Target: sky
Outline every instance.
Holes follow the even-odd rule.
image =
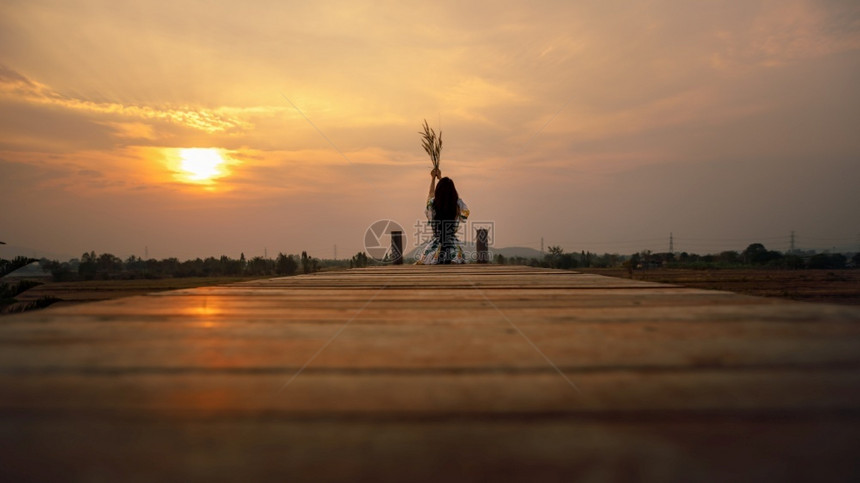
[[[639,250],[668,251],[671,232],[675,251],[712,253],[760,242],[770,249],[787,250],[794,230],[796,247],[860,251],[860,4],[853,0],[704,1],[360,2],[211,2],[180,0],[146,2],[6,0],[0,4],[0,241],[0,257],[8,258],[16,248],[66,258],[90,251],[157,258],[255,255],[306,252],[322,258],[347,258],[364,249],[365,232],[376,220],[392,219],[404,227],[408,247],[414,244],[428,190],[430,163],[417,135],[424,119],[443,133],[442,172],[453,179],[475,222],[492,223],[494,247],[558,245],[567,250],[630,254]]]

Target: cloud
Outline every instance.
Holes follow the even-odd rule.
[[[526,101],[525,97],[511,90],[498,82],[491,82],[478,76],[470,76],[458,82],[445,91],[439,94],[442,105],[446,107],[446,111],[465,120],[486,123],[491,122],[486,115],[486,109],[500,105],[520,104]]]
[[[82,0],[72,10],[59,1],[0,2],[0,157],[46,175],[0,180],[0,196],[14,191],[42,205],[41,217],[54,209],[106,210],[125,233],[142,216],[150,232],[170,232],[170,243],[195,256],[194,247],[222,243],[234,253],[264,239],[296,240],[293,250],[337,241],[346,250],[348,235],[379,216],[410,217],[420,216],[429,165],[416,135],[423,118],[444,130],[443,172],[454,177],[476,213],[497,218],[511,240],[534,238],[538,230],[564,241],[591,230],[595,239],[666,228],[672,219],[716,231],[731,228],[737,203],[720,205],[720,195],[750,201],[768,191],[761,188],[785,158],[814,170],[840,169],[860,151],[855,129],[860,119],[860,97],[857,93],[860,7],[852,0],[580,2],[557,1],[482,3],[441,0],[433,3],[393,2],[255,2],[248,4],[176,0],[131,6],[100,0]],[[165,153],[188,147],[222,148],[238,161],[212,192],[176,181]],[[755,213],[763,217],[794,190],[816,199],[858,204],[855,191],[805,185],[806,176],[781,175],[777,199]],[[88,241],[141,244],[93,215]],[[708,187],[707,207],[683,200]],[[697,224],[699,209],[720,226]],[[810,202],[818,209],[842,213],[831,204]],[[207,222],[229,227],[229,234],[205,227]],[[756,182],[736,183],[734,177],[748,176]],[[791,219],[784,211],[769,219]]]
[[[101,177],[104,175],[99,171],[91,169],[80,169],[77,173],[78,175],[92,177]]]
[[[97,102],[63,95],[55,91],[48,86],[32,80],[6,66],[0,66],[0,95],[17,101],[39,105],[47,105],[84,113],[116,116],[126,118],[169,122],[211,134],[252,129],[252,125],[238,117],[226,114],[217,109],[196,108],[191,106],[179,108],[147,106],[143,105],[128,105],[115,102]]]
[[[101,124],[111,127],[114,131],[114,136],[120,138],[134,140],[155,140],[159,138],[155,133],[154,128],[152,125],[139,122],[102,122]]]
[[[805,0],[769,0],[763,2],[750,23],[743,28],[717,31],[716,36],[719,40],[719,48],[711,57],[711,65],[720,70],[729,70],[752,66],[775,67],[798,61],[852,51],[860,50],[860,7],[854,3],[845,3],[833,1],[824,2]]]

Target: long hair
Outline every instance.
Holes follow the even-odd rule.
[[[434,229],[434,234],[439,238],[440,246],[439,263],[444,264],[450,264],[453,256],[451,252],[453,248],[456,237],[456,229],[459,212],[459,205],[458,207],[459,196],[452,180],[448,176],[439,180],[435,190],[433,205],[434,211],[434,219],[432,224]]]
[[[434,197],[433,206],[435,214],[434,221],[453,221],[457,219],[459,209],[458,204],[459,197],[453,181],[448,176],[440,179],[436,187]]]

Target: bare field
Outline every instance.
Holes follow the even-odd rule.
[[[685,269],[653,269],[634,271],[632,279],[667,283],[696,288],[729,291],[749,295],[784,298],[809,302],[860,305],[860,270],[788,270],[742,269],[697,270]],[[625,278],[630,278],[628,271],[622,268],[603,269],[581,268],[575,271]]]

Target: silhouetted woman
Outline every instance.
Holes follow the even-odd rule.
[[[420,254],[416,264],[435,264],[466,263],[466,259],[459,241],[456,236],[460,221],[465,221],[469,215],[469,209],[459,196],[452,180],[447,177],[441,178],[441,172],[434,169],[431,173],[431,181],[425,213],[432,229],[433,238],[429,241]],[[438,185],[435,180],[440,177]]]

